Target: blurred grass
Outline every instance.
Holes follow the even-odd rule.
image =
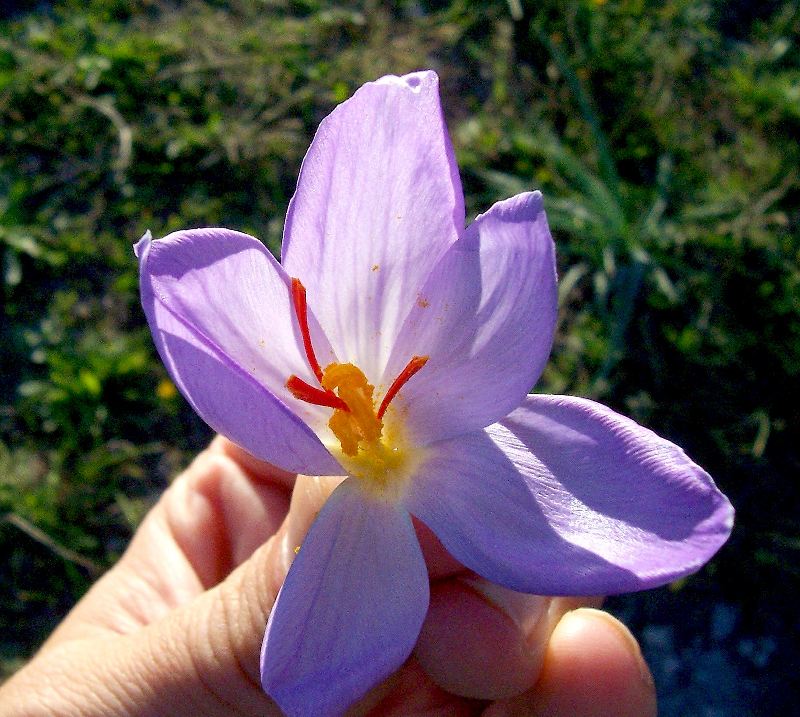
[[[0,660],[6,673],[17,667],[100,572],[120,555],[133,529],[169,478],[208,440],[209,432],[174,391],[154,351],[138,304],[133,242],[148,228],[157,236],[185,226],[223,225],[257,235],[275,252],[302,157],[319,120],[362,83],[381,75],[431,67],[441,74],[445,108],[462,170],[470,216],[511,193],[541,187],[559,249],[561,313],[553,358],[537,389],[597,397],[680,443],[713,474],[739,510],[735,537],[713,564],[681,589],[741,603],[757,623],[764,589],[799,588],[798,398],[800,391],[800,244],[799,240],[800,16],[796,3],[599,0],[524,2],[350,2],[65,0],[28,4],[0,19],[0,302]]]

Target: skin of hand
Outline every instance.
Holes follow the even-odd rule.
[[[256,460],[223,438],[217,438],[170,486],[140,526],[122,559],[94,585],[26,666],[0,688],[0,717],[145,717],[281,715],[259,686],[259,651],[267,618],[295,551],[320,508],[340,479],[296,477]],[[417,526],[431,578],[431,605],[415,651],[403,667],[350,710],[352,716],[514,715],[647,717],[656,714],[655,691],[650,673],[630,632],[613,617],[590,606],[597,601],[523,595],[485,582],[454,561],[425,526]]]

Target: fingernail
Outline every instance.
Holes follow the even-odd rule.
[[[282,571],[281,582],[283,581],[313,522],[324,504],[335,489],[344,479],[340,477],[314,477],[299,475],[295,483],[288,514],[286,518],[279,544],[279,563]]]
[[[654,681],[650,670],[642,654],[639,643],[627,627],[621,622],[605,611],[592,608],[581,608],[580,612],[584,614],[588,614],[601,620],[607,625],[613,628],[616,633],[625,643],[629,650],[630,654],[634,656],[643,682],[649,689],[654,689]]]
[[[415,655],[421,666],[434,682],[448,692],[464,697],[485,700],[507,699],[523,692],[536,682],[541,671],[547,639],[539,640],[536,636],[546,610],[542,609],[542,599],[498,588],[478,579],[462,577],[439,581],[432,586],[429,610],[415,649]]]
[[[464,577],[459,580],[467,585],[508,616],[519,628],[531,648],[537,650],[542,648],[552,628],[546,619],[551,598],[535,595],[517,592],[486,581],[478,578]]]

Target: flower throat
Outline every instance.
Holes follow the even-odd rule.
[[[292,374],[285,385],[298,400],[335,409],[327,424],[340,443],[342,453],[349,458],[347,467],[362,478],[368,476],[383,482],[394,471],[402,467],[405,460],[398,445],[398,437],[384,431],[384,415],[391,402],[409,379],[423,367],[428,360],[428,356],[414,356],[393,382],[383,397],[377,410],[375,409],[374,388],[360,369],[352,363],[330,363],[323,371],[315,355],[308,325],[306,290],[298,278],[291,278],[292,301],[309,365],[321,387],[315,387]]]

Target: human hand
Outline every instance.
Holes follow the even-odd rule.
[[[254,459],[224,439],[218,438],[176,479],[144,521],[123,557],[84,597],[25,668],[0,688],[0,717],[147,717],[281,714],[259,685],[259,651],[267,618],[295,551],[338,479],[296,477]],[[424,526],[417,526],[431,578],[431,606],[414,654],[398,672],[351,709],[352,715],[537,715],[581,717],[593,715],[655,715],[654,686],[636,643],[625,627],[608,614],[587,606],[591,601],[521,595],[488,583],[458,565]]]

